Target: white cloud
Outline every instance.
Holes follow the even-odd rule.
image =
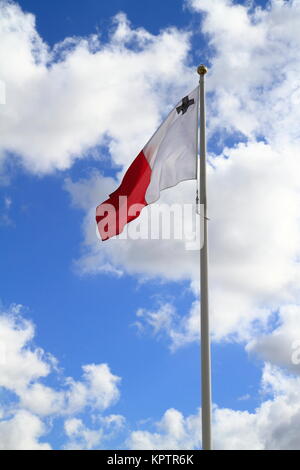
[[[2,355],[2,359],[0,363],[0,385],[17,393],[33,381],[39,378],[47,376],[50,372],[51,366],[47,360],[44,360],[42,350],[37,349],[25,348],[32,340],[34,336],[34,329],[33,325],[30,321],[26,320],[20,316],[21,306],[13,306],[8,314],[1,314],[0,319],[0,340]]]
[[[173,320],[174,322],[175,310],[172,304],[167,303],[161,305],[159,309],[155,311],[149,311],[145,309],[140,308],[136,313],[138,319],[134,324],[140,329],[142,329],[143,325],[142,321],[150,325],[153,330],[154,334],[158,333],[162,330],[170,330]]]
[[[122,428],[125,424],[125,420],[124,416],[120,415],[112,414],[103,417],[99,417],[100,422],[104,423],[108,427],[113,425],[114,426],[117,428]]]
[[[94,430],[87,428],[84,424],[81,419],[75,418],[70,419],[66,420],[64,426],[67,437],[71,440],[66,444],[65,449],[72,450],[90,450],[94,448],[100,444],[102,437],[103,433],[102,429],[98,430]]]
[[[0,450],[50,450],[51,448],[50,444],[46,443],[40,442],[40,438],[42,438],[46,431],[44,423],[36,416],[24,410],[20,410],[10,419],[0,420]]]
[[[20,405],[34,412],[39,415],[59,414],[64,415],[79,413],[87,407],[101,411],[106,409],[117,401],[119,397],[119,391],[117,387],[120,378],[112,374],[107,364],[91,364],[82,366],[83,372],[82,381],[76,381],[70,377],[65,378],[66,386],[61,390],[56,390],[39,383],[28,384],[26,388],[16,389],[20,399]]]
[[[38,348],[32,350],[31,345],[34,335],[34,325],[28,320],[24,320],[20,313],[21,306],[14,306],[11,311],[0,316],[0,339],[2,358],[0,365],[0,386],[12,391],[19,396],[21,405],[33,412],[43,415],[55,413],[61,414],[79,412],[87,406],[100,410],[106,409],[119,398],[119,391],[117,386],[120,378],[112,374],[107,364],[90,364],[82,366],[83,372],[82,382],[69,377],[65,379],[66,384],[64,389],[57,391],[37,381],[42,378],[46,377],[55,370],[53,366],[55,359],[45,354],[43,350]]]
[[[133,431],[130,436],[127,442],[129,448],[137,450],[166,449],[188,449],[199,448],[200,442],[200,415],[192,415],[186,418],[178,410],[171,408],[166,411],[160,422],[156,423],[157,432],[143,431]]]
[[[85,406],[89,405],[93,408],[100,410],[104,410],[117,401],[119,397],[119,391],[117,387],[120,380],[120,378],[112,374],[107,364],[89,364],[82,367],[84,372],[83,377],[83,383],[73,381],[73,379],[69,379],[70,390],[68,394],[68,399],[70,410],[77,409],[81,409],[82,407],[81,402]]]
[[[284,305],[280,310],[276,316],[277,320],[275,324],[271,330],[265,334],[252,339],[247,345],[246,349],[250,354],[254,354],[265,360],[289,370],[299,375],[300,371],[299,359],[300,341],[299,327],[300,309],[300,305]]]
[[[88,364],[83,366],[83,375],[80,381],[70,377],[64,378],[61,371],[57,367],[57,360],[39,348],[33,346],[34,328],[33,323],[23,318],[21,314],[21,306],[14,306],[9,311],[0,313],[0,387],[15,393],[14,397],[2,410],[2,415],[0,419],[0,448],[33,448],[47,448],[48,444],[43,444],[38,441],[49,429],[46,425],[47,417],[55,418],[60,416],[67,417],[67,421],[74,419],[76,415],[85,411],[102,413],[119,400],[119,386],[120,378],[112,373],[107,364]],[[104,419],[97,434],[104,437],[120,427],[122,417],[118,415],[99,416]],[[51,374],[59,380],[58,386],[50,386],[42,382]],[[91,430],[91,434],[83,432],[91,441],[93,434]],[[25,434],[23,439],[18,439],[20,432]],[[107,426],[113,428],[106,433]],[[28,426],[28,434],[26,430]]]
[[[101,448],[103,446],[104,442],[115,436],[125,425],[125,419],[122,415],[114,415],[102,416],[93,416],[93,428],[86,426],[82,420],[77,418],[70,418],[65,421],[64,426],[65,431],[68,441],[64,446],[65,449],[78,450],[88,450]]]
[[[159,35],[153,35],[141,28],[133,30],[125,14],[119,13],[113,20],[113,27],[107,43],[103,43],[97,36],[67,38],[51,50],[37,34],[34,15],[23,12],[17,4],[1,0],[0,5],[0,61],[5,65],[1,70],[1,79],[6,85],[6,104],[1,106],[2,133],[0,153],[11,152],[18,154],[23,164],[31,172],[43,173],[69,168],[76,158],[84,158],[94,146],[103,145],[108,147],[116,163],[124,164],[136,153],[158,123],[160,112],[168,107],[175,97],[188,90],[192,83],[192,76],[186,65],[189,46],[189,34],[174,28],[165,29]],[[130,115],[130,119],[124,119],[124,115]],[[173,80],[176,69],[177,81]]]
[[[297,79],[300,67],[298,55],[299,41],[300,4],[297,0],[281,1],[275,0],[268,2],[267,8],[262,8],[251,2],[242,5],[229,0],[187,0],[192,10],[204,14],[201,31],[206,34],[212,50],[212,64],[207,83],[208,90],[214,92],[214,99],[210,101],[209,113],[211,124],[230,131],[240,131],[248,137],[262,136],[275,146],[288,144],[294,145],[300,138],[297,122],[299,118],[299,85]]]
[[[154,311],[141,308],[136,312],[137,319],[133,324],[140,333],[146,332],[149,326],[155,336],[160,336],[163,334],[167,336],[170,342],[170,349],[173,351],[185,345],[199,340],[200,334],[200,316],[199,312],[200,307],[198,301],[194,301],[188,314],[180,316],[172,303],[161,303],[157,310]]]
[[[213,412],[213,429],[214,449],[235,450],[271,450],[300,449],[298,433],[300,418],[299,391],[299,378],[285,375],[276,367],[266,364],[263,372],[261,388],[265,401],[252,413],[245,411],[214,407]],[[156,426],[156,431],[141,430],[133,431],[128,440],[128,447],[132,449],[199,449],[200,443],[201,424],[199,413],[185,417],[177,409],[168,409]],[[266,395],[271,395],[268,399]]]
[[[228,160],[219,157],[213,161],[216,169],[211,172],[210,183],[210,250],[211,301],[215,334],[217,338],[230,334],[243,338],[252,334],[251,324],[259,320],[263,326],[268,315],[279,305],[297,298],[296,287],[299,275],[299,266],[297,260],[299,253],[300,231],[298,211],[300,196],[296,175],[298,163],[291,154],[283,156],[273,151],[269,145],[261,143],[249,143],[248,145],[242,144],[233,149],[225,149],[224,154],[229,156]]]
[[[252,450],[256,449],[273,450],[299,449],[300,447],[297,432],[300,418],[299,395],[299,378],[291,377],[284,375],[279,369],[267,364],[264,369],[262,379],[262,391],[271,395],[271,398],[263,402],[253,413],[237,411],[226,409],[216,409],[214,413],[215,427],[215,434],[216,448],[227,449],[247,449]]]

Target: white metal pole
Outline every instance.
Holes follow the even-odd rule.
[[[211,365],[210,342],[209,314],[208,291],[208,245],[207,222],[207,205],[206,182],[206,161],[205,110],[205,76],[207,69],[204,65],[200,65],[197,70],[198,74],[200,75],[199,86],[200,143],[200,177],[198,178],[201,213],[203,228],[202,233],[203,239],[201,240],[202,246],[200,249],[200,276],[201,332],[201,380],[202,402],[202,450],[212,450],[211,420]]]

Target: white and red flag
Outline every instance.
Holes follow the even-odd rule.
[[[96,210],[96,220],[100,237],[104,240],[121,233],[126,224],[138,217],[143,208],[159,199],[161,190],[171,187],[185,180],[196,179],[197,175],[196,142],[199,90],[198,86],[188,95],[183,98],[170,113],[135,159],[126,172],[118,189],[111,194],[108,199],[98,206]]]

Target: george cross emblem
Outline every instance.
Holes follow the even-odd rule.
[[[182,114],[185,114],[187,110],[189,107],[190,106],[194,104],[194,99],[190,99],[190,101],[188,96],[185,96],[182,100],[182,104],[176,108],[178,115],[182,110]]]

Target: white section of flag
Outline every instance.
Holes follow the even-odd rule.
[[[182,100],[178,103],[142,150],[152,170],[151,176],[151,180],[146,192],[145,198],[148,204],[155,202],[159,198],[161,190],[174,186],[180,182],[185,180],[196,179],[196,145],[197,115],[199,95],[199,88],[197,87],[188,95],[188,99],[195,101],[187,109],[185,113],[177,112],[177,107],[182,106]]]

